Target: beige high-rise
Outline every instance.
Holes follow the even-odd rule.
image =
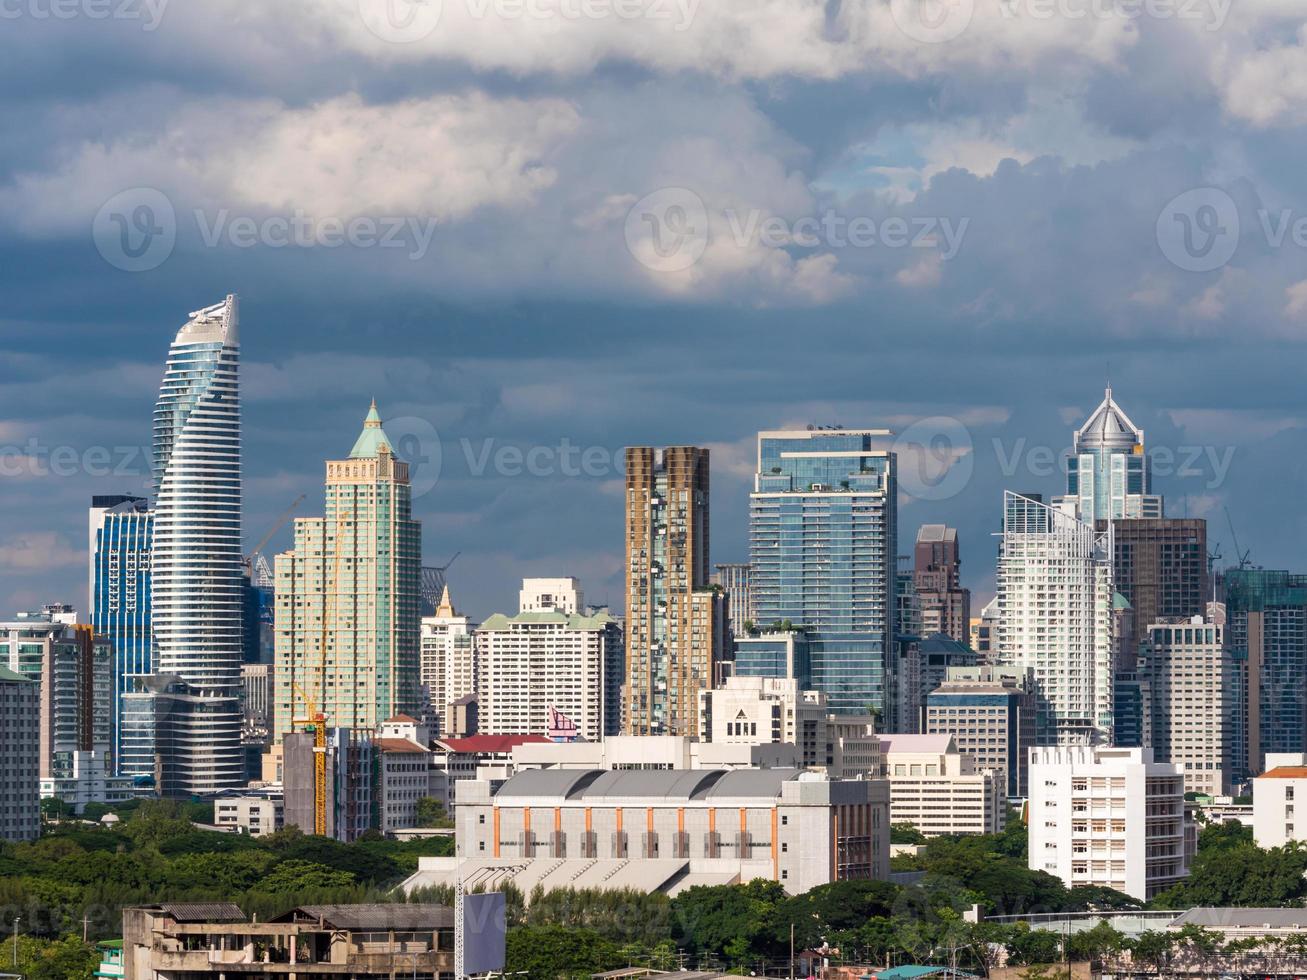
[[[312,706],[325,715],[327,726],[372,731],[393,714],[420,712],[419,633],[420,524],[412,519],[408,464],[395,457],[374,403],[348,459],[326,462],[325,517],[295,520],[295,548],[276,557],[276,693],[274,737],[278,742]]]
[[[709,586],[709,451],[698,447],[631,447],[626,449],[626,520],[627,636],[623,728],[626,733],[698,735],[698,691],[711,688],[724,650],[728,628],[724,593]]]

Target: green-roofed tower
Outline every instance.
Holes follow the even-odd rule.
[[[348,458],[325,463],[325,517],[295,520],[295,549],[277,557],[275,738],[295,729],[294,719],[304,717],[307,696],[326,717],[328,727],[373,728],[396,714],[420,713],[420,523],[412,519],[408,464],[395,455],[374,400]]]

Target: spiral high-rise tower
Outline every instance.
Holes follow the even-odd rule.
[[[164,791],[171,795],[207,793],[244,784],[241,746],[242,576],[238,309],[235,295],[230,295],[222,302],[193,313],[172,342],[154,413],[153,467],[156,495],[152,565],[151,603],[157,672],[179,680],[158,721],[158,747]]]

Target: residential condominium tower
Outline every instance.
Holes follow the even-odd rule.
[[[1100,534],[1095,527],[1032,496],[1005,492],[1004,519],[997,574],[1000,664],[1004,667],[1033,673],[1038,704],[1036,738],[1039,744],[1112,744],[1113,734],[1113,608],[1111,527]]]
[[[148,776],[153,771],[131,772],[123,768],[121,725],[123,695],[136,689],[138,682],[153,671],[153,644],[150,608],[152,538],[154,517],[145,498],[127,495],[93,496],[89,516],[90,579],[89,584],[91,626],[112,645],[115,694],[113,756],[118,774]]]
[[[751,566],[746,563],[725,563],[715,565],[716,570],[713,575],[713,582],[723,588],[727,594],[731,629],[735,637],[741,637],[747,634],[747,625],[753,622],[753,610],[751,586]]]
[[[592,743],[619,732],[620,707],[607,703],[609,674],[622,669],[622,632],[615,619],[601,612],[591,616],[568,611],[572,604],[564,601],[554,608],[543,608],[539,593],[531,590],[527,579],[522,592],[522,609],[515,615],[492,614],[474,633],[479,668],[478,731],[482,734],[544,734],[549,730],[551,708],[561,712],[577,725],[577,735]]]
[[[412,519],[408,464],[396,457],[374,402],[348,458],[326,462],[325,517],[295,520],[295,549],[276,556],[275,687],[274,741],[296,728],[295,720],[317,711],[324,715],[329,728],[375,731],[385,719],[399,714],[420,715],[420,523]]]
[[[757,623],[765,629],[779,622],[806,629],[809,677],[800,679],[803,685],[824,693],[834,713],[893,712],[891,659],[894,649],[897,528],[895,454],[873,448],[874,439],[890,435],[885,429],[811,429],[761,432],[758,437],[757,473],[750,501],[750,557],[753,601]]]
[[[698,691],[713,687],[728,635],[724,595],[709,586],[709,450],[681,445],[667,448],[633,447],[626,448],[626,660],[623,722],[626,733],[698,735]]]
[[[422,617],[420,623],[420,676],[426,723],[433,735],[451,735],[456,731],[453,705],[461,699],[477,693],[478,673],[473,631],[477,626],[468,616],[458,613],[453,606],[449,588],[445,584],[434,615]]]
[[[205,794],[243,784],[241,688],[243,581],[241,543],[241,469],[238,313],[236,297],[230,294],[223,302],[192,313],[171,346],[154,413],[153,471],[156,492],[150,598],[156,672],[174,676],[189,689],[193,719],[176,718],[167,771],[173,775],[162,791],[170,795]]]

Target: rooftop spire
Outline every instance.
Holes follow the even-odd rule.
[[[456,616],[450,595],[448,584],[446,583],[443,589],[440,601],[435,614],[435,616],[449,618]]]
[[[375,400],[373,399],[364,421],[363,428],[350,453],[350,458],[373,458],[383,452],[394,454],[394,449],[384,431]]]

